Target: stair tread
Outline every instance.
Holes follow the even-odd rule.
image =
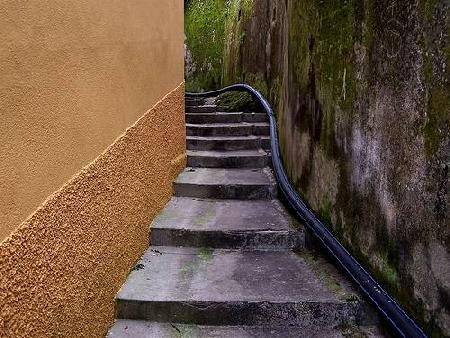
[[[212,150],[187,150],[187,155],[190,156],[217,157],[239,157],[268,156],[267,152],[261,149],[257,149],[251,150],[228,150],[224,151]]]
[[[196,124],[186,123],[186,127],[201,128],[226,127],[230,127],[235,128],[239,127],[256,126],[269,126],[269,123],[265,122],[239,122],[237,123],[214,123]]]
[[[217,112],[212,112],[196,113],[192,113],[186,112],[185,115],[199,116],[206,115],[204,116],[222,115],[241,115],[245,113],[243,112],[235,112],[219,111],[215,111]]]
[[[175,183],[180,184],[190,184],[213,185],[275,185],[276,183],[271,170],[267,168],[249,169],[233,169],[211,168],[192,168],[188,167],[175,179]]]
[[[199,116],[203,115],[207,116],[218,115],[241,115],[245,114],[248,115],[252,115],[267,116],[267,114],[263,113],[250,112],[236,111],[217,111],[213,112],[208,112],[194,113],[186,112],[185,115]]]
[[[303,258],[290,251],[242,251],[238,250],[170,247],[159,247],[153,246],[148,249],[139,261],[137,267],[129,275],[127,280],[118,293],[116,299],[125,301],[152,302],[183,302],[216,303],[267,302],[279,304],[290,303],[301,303],[342,304],[346,301],[339,299],[322,281],[306,262]]]
[[[239,200],[225,200],[203,199],[180,197],[173,197],[152,224],[152,228],[159,228],[182,229],[198,231],[288,231],[298,227],[297,221],[287,213],[285,209],[278,200],[245,201]]]
[[[237,140],[236,141],[240,140],[244,141],[247,140],[268,139],[271,137],[267,136],[261,136],[250,135],[246,136],[187,136],[187,140],[198,140],[213,141],[217,140],[218,141],[229,141],[227,140],[233,141]]]
[[[223,111],[227,110],[223,107],[215,105],[208,104],[204,104],[202,105],[189,105],[185,106],[186,112],[187,113],[192,113],[190,112],[197,113],[212,112],[219,111]]]
[[[205,151],[212,150],[221,151],[244,150],[253,150],[260,149],[267,150],[270,140],[270,136],[265,136],[247,135],[245,136],[187,136],[186,140],[187,148],[188,150]]]
[[[216,326],[198,325],[174,323],[163,323],[140,320],[136,320],[118,319],[108,332],[107,338],[143,338],[156,337],[160,338],[187,337],[205,338],[214,337],[253,338],[259,337],[264,338],[296,338],[300,337],[335,338],[342,337],[341,330],[334,328],[313,327],[309,328],[292,326]]]

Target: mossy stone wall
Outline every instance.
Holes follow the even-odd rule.
[[[300,192],[339,238],[420,323],[431,336],[450,336],[450,177],[450,108],[448,73],[449,52],[448,43],[449,29],[448,2],[444,0],[344,0],[340,1],[290,0],[228,0],[225,4],[223,66],[223,83],[246,82],[258,88],[270,99],[277,113],[283,159],[291,180]]]

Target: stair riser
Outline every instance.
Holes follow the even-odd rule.
[[[270,157],[265,155],[260,156],[236,157],[220,157],[192,156],[188,156],[187,161],[187,166],[192,167],[215,168],[262,168],[269,165],[270,161]]]
[[[195,98],[185,98],[185,105],[188,106],[200,106],[204,104],[205,103],[205,99]]]
[[[270,150],[271,148],[271,142],[270,138],[261,138],[261,148],[264,150]]]
[[[259,113],[258,114],[246,113],[240,113],[230,112],[228,113],[222,113],[218,114],[212,113],[186,113],[186,122],[194,124],[215,123],[237,123],[241,122],[256,123],[268,122],[267,115]]]
[[[286,231],[195,231],[184,229],[151,228],[151,245],[164,246],[197,247],[207,247],[227,249],[266,250],[300,250],[304,248],[304,236],[302,232]]]
[[[222,107],[212,106],[186,106],[185,108],[185,112],[188,113],[211,113],[215,112],[226,111],[226,109]]]
[[[342,337],[342,331],[338,328],[333,328],[286,326],[249,326],[245,325],[239,326],[203,326],[175,323],[162,323],[145,321],[121,319],[116,321],[108,333],[107,338],[148,338],[155,337],[159,338],[190,337],[200,337],[204,338],[208,337],[245,338],[297,338],[301,337],[328,338],[333,338]],[[373,327],[368,327],[367,332],[373,333]],[[381,336],[371,334],[370,337],[375,338],[381,338]],[[370,335],[358,335],[358,337],[365,337]]]
[[[226,127],[206,127],[188,126],[186,132],[188,136],[248,136],[252,134],[252,126],[248,126]]]
[[[173,186],[174,188],[174,196],[185,197],[205,198],[226,199],[241,199],[245,200],[266,199],[271,199],[276,197],[276,185],[225,185],[227,186],[219,185],[213,185],[191,184],[174,182]]]
[[[243,122],[255,123],[262,122],[267,122],[269,121],[267,115],[262,113],[254,113],[256,114],[248,113],[243,113],[243,114],[242,118]]]
[[[248,136],[252,135],[261,136],[270,136],[270,131],[268,126],[255,126],[249,125],[247,126],[238,126],[232,127],[228,126],[224,127],[218,126],[207,127],[193,126],[188,126],[186,130],[187,136],[243,136]]]
[[[233,113],[215,114],[211,113],[207,114],[199,114],[201,113],[193,114],[185,114],[186,123],[198,124],[213,123],[238,123],[243,122],[243,117],[242,113]]]
[[[254,126],[253,131],[253,135],[260,136],[270,136],[270,127],[269,125],[266,125],[262,126]]]
[[[187,111],[187,109],[195,108],[201,106],[205,105],[204,104],[204,102],[185,102],[185,111]]]
[[[127,319],[139,319],[160,322],[173,322],[203,325],[285,325],[331,327],[343,324],[354,323],[358,309],[357,303],[331,303],[309,302],[296,303],[248,302],[197,302],[193,301],[179,302],[152,302],[125,300],[118,299],[117,305],[118,318]]]
[[[190,150],[204,150],[202,151],[211,150],[223,151],[244,150],[250,150],[257,149],[262,147],[262,140],[255,138],[256,139],[240,140],[211,140],[205,139],[203,140],[191,139],[187,138],[187,149]]]

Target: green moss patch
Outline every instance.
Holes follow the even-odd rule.
[[[185,25],[186,43],[192,55],[195,70],[186,80],[186,87],[188,91],[199,91],[212,89],[216,89],[222,86],[222,75],[223,55],[225,36],[225,24],[226,4],[224,0],[196,0],[187,2],[185,10]]]
[[[258,106],[253,99],[251,95],[245,92],[228,92],[219,96],[216,100],[216,105],[223,107],[228,111],[255,112],[260,110]]]

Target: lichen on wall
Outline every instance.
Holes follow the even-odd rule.
[[[148,111],[104,152],[56,192],[11,235],[0,244],[0,337],[104,337],[115,316],[115,295],[123,283],[130,269],[149,244],[149,226],[153,218],[172,196],[172,181],[185,165],[184,87],[182,83]]]
[[[450,335],[450,270],[450,205],[450,137],[448,63],[449,9],[446,0],[382,1],[364,0],[324,1],[302,0],[276,1],[253,0],[251,10],[245,9],[242,0],[229,0],[229,15],[225,23],[224,71],[226,84],[244,81],[260,89],[273,104],[276,112],[283,161],[291,180],[299,191],[344,244],[401,303],[431,336]]]

